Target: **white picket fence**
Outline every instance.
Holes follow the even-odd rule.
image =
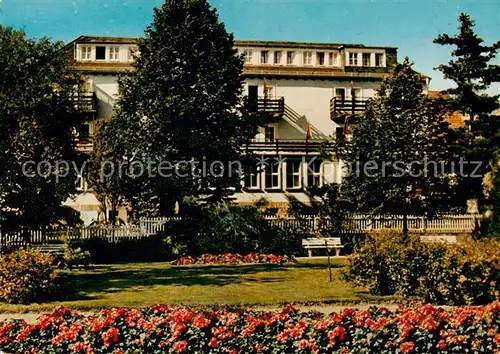
[[[438,218],[427,219],[421,216],[408,216],[408,227],[410,232],[449,234],[454,234],[469,233],[475,230],[479,225],[483,217],[478,214],[461,214],[459,215],[443,215]],[[400,215],[377,216],[369,215],[354,214],[347,217],[343,224],[342,233],[359,233],[376,230],[383,230],[387,229],[396,230],[402,230],[404,217]],[[305,216],[293,217],[268,216],[264,218],[272,225],[284,229],[288,229],[295,230],[299,229],[314,232],[323,229],[331,228],[331,223],[327,220],[321,220],[318,216],[304,215]],[[182,219],[177,217],[175,218],[166,218],[140,219],[140,227],[141,231],[153,234],[165,231],[168,224]]]
[[[156,218],[140,219],[138,225],[112,227],[108,226],[100,226],[35,230],[23,230],[7,234],[0,234],[0,246],[30,244],[58,243],[65,239],[72,241],[98,239],[113,243],[128,240],[136,240],[153,235],[165,232],[169,223],[180,221],[181,217],[172,217],[168,218]],[[481,215],[472,215],[446,215],[433,219],[428,219],[418,216],[408,216],[408,224],[410,232],[416,232],[428,234],[454,234],[471,233],[480,223],[482,219]],[[348,217],[344,223],[342,233],[360,233],[372,230],[381,230],[386,229],[403,230],[403,215],[381,216],[361,215],[355,214]],[[303,230],[307,232],[313,232],[331,228],[331,223],[314,216],[306,215],[298,217],[279,217],[269,216],[264,218],[272,225],[283,229],[294,230]]]
[[[78,241],[94,239],[98,239],[113,243],[125,240],[136,240],[145,237],[151,236],[151,233],[142,232],[138,226],[93,226],[89,227],[67,228],[48,229],[50,228],[34,230],[21,230],[14,232],[0,234],[0,242],[2,246],[33,244],[60,243],[64,240],[73,241]]]

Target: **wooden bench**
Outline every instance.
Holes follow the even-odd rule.
[[[32,250],[37,251],[43,253],[49,253],[53,255],[54,256],[58,256],[63,257],[65,254],[65,245],[63,244],[42,244],[38,245],[31,245],[29,248]]]
[[[345,246],[342,246],[340,238],[320,238],[315,237],[311,238],[307,238],[302,240],[302,244],[304,248],[308,250],[308,256],[312,258],[312,249],[327,249],[328,251],[335,250],[335,255],[337,258],[340,254],[340,250]]]

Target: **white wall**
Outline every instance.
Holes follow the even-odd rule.
[[[348,98],[350,94],[350,81],[346,80],[318,80],[296,79],[279,79],[267,78],[266,80],[268,87],[274,87],[273,94],[277,97],[284,97],[287,108],[289,118],[297,118],[299,125],[305,129],[306,125],[306,120],[320,132],[326,136],[334,134],[336,124],[330,120],[330,101],[333,97],[334,93],[334,88],[345,88],[347,93]],[[284,122],[280,122],[278,134],[278,138],[286,139],[305,138],[304,134],[299,132],[292,126],[288,125]],[[363,82],[355,81],[354,88],[361,88],[363,98],[373,97],[374,91],[378,84],[378,82],[367,81]],[[246,95],[248,91],[248,85],[259,85],[259,95],[263,95],[263,79],[247,79],[244,91]]]

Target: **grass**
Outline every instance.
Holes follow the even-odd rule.
[[[338,280],[338,272],[344,263],[344,259],[332,259],[332,265],[334,282],[329,282],[329,277],[326,260],[302,260],[295,264],[281,266],[275,265],[207,266],[174,267],[167,263],[134,263],[115,265],[99,265],[87,270],[78,270],[67,274],[63,289],[65,300],[43,304],[21,305],[0,304],[0,312],[33,312],[50,311],[57,306],[64,306],[74,309],[87,311],[116,307],[143,307],[160,303],[195,306],[199,305],[215,307],[221,305],[273,306],[288,303],[345,303],[380,302],[382,298],[369,295],[360,289],[356,289]]]

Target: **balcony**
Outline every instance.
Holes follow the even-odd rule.
[[[365,110],[367,105],[368,99],[348,99],[335,97],[330,100],[330,114],[332,120],[339,124],[343,124],[346,116],[351,115],[357,115],[362,114]]]
[[[95,94],[95,93],[90,92],[86,92],[84,93],[79,93],[74,96],[73,97],[74,107],[78,112],[83,113],[96,113],[97,109],[97,98]]]
[[[329,141],[318,139],[290,140],[291,139],[276,139],[273,141],[260,140],[254,139],[245,148],[254,152],[280,152],[303,153],[307,154],[310,153],[318,153],[322,149],[327,149],[330,145]]]
[[[247,108],[249,113],[254,114],[265,114],[275,118],[280,118],[284,115],[285,109],[285,102],[284,97],[276,98],[252,98],[247,97],[245,101]]]

